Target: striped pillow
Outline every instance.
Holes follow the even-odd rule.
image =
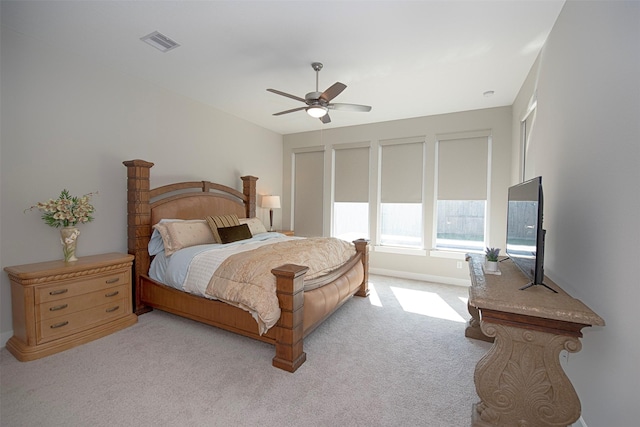
[[[241,225],[236,214],[228,214],[230,215],[209,216],[205,217],[205,219],[209,225],[210,228],[217,243],[222,243],[220,236],[218,232],[218,228],[222,228]]]

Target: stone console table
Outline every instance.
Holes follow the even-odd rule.
[[[518,289],[528,283],[527,277],[509,260],[500,263],[501,275],[485,275],[483,271],[484,256],[467,256],[472,284],[469,293],[469,310],[473,318],[469,322],[465,336],[494,341],[491,349],[476,365],[474,379],[477,393],[481,401],[472,407],[472,427],[532,427],[567,426],[579,419],[581,410],[580,401],[571,383],[561,367],[559,357],[562,350],[574,353],[581,349],[582,328],[593,325],[604,326],[604,320],[580,301],[571,297],[553,282],[546,278],[544,283],[559,293],[555,293],[542,286],[534,286],[524,290]]]

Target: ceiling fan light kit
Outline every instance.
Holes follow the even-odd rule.
[[[328,113],[328,109],[326,107],[318,106],[311,106],[306,109],[306,110],[309,115],[314,118],[320,118]]]
[[[329,109],[336,110],[363,112],[369,112],[372,107],[364,105],[339,103],[330,103],[331,100],[339,95],[347,87],[343,83],[337,82],[323,92],[318,92],[318,86],[319,72],[322,68],[324,64],[317,62],[310,64],[316,73],[316,88],[315,92],[310,92],[306,94],[304,99],[275,89],[267,89],[267,91],[305,103],[308,107],[300,107],[275,113],[273,115],[281,115],[293,112],[304,110],[313,118],[319,118],[323,124],[331,122],[328,112]]]

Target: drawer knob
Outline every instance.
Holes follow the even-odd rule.
[[[50,328],[54,329],[59,328],[65,326],[69,323],[68,321],[64,321],[64,322],[57,323],[50,326]]]
[[[49,310],[52,311],[56,311],[64,309],[68,307],[68,304],[63,304],[61,305],[55,306],[50,308]]]
[[[107,280],[106,281],[107,284],[110,284],[118,282],[120,279],[121,278],[117,277],[115,278],[114,278]]]
[[[69,291],[67,290],[69,289],[58,289],[60,290],[55,290],[50,292],[49,294],[52,295],[58,295],[63,294]]]
[[[115,296],[119,294],[119,291],[115,291],[110,293],[105,294],[105,297],[111,297]]]
[[[106,309],[106,312],[109,313],[117,311],[119,308],[119,306],[117,306],[110,308]]]

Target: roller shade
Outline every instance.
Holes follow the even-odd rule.
[[[295,154],[294,201],[294,223],[296,235],[309,237],[323,235],[323,193],[324,171],[324,152],[320,151],[304,152]]]
[[[423,163],[423,159],[424,141],[419,142],[381,145],[381,203],[422,203]]]
[[[487,200],[488,137],[473,137],[475,138],[451,139],[438,141],[438,200]]]
[[[369,198],[369,147],[362,147],[358,148],[335,149],[334,156],[334,202],[368,202]]]

